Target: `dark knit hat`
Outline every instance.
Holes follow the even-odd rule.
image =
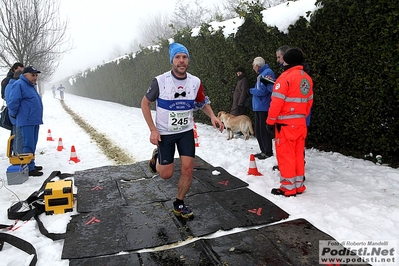
[[[304,63],[304,55],[301,49],[297,48],[291,48],[287,50],[283,57],[284,62],[289,65],[299,65]]]
[[[245,69],[242,67],[238,67],[236,71],[236,72],[240,72],[245,73]]]
[[[169,48],[170,59],[170,63],[172,64],[174,56],[179,53],[184,53],[186,54],[188,58],[190,58],[189,53],[186,47],[183,45],[179,43],[172,43]]]

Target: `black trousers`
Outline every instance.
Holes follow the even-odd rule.
[[[256,111],[255,113],[254,111],[255,117],[255,136],[257,139],[261,152],[266,154],[267,156],[271,156],[273,155],[272,144],[272,140],[271,136],[266,127],[266,121],[268,114],[268,112]]]

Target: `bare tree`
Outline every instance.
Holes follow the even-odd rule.
[[[199,26],[203,23],[207,23],[211,21],[213,17],[211,12],[209,9],[202,6],[202,0],[181,0],[176,3],[174,14],[171,22],[174,29],[190,28],[194,28]]]
[[[150,20],[143,20],[139,26],[139,30],[140,42],[141,45],[146,46],[152,45],[156,43],[160,40],[169,38],[173,36],[173,31],[171,27],[170,28],[169,15],[160,13],[152,16]]]
[[[135,38],[129,43],[128,48],[129,53],[134,53],[140,50],[140,41],[136,38]]]
[[[109,55],[109,59],[110,61],[129,53],[127,50],[127,49],[122,48],[121,45],[115,44],[117,45],[114,45],[112,50],[111,51]]]
[[[20,62],[26,65],[33,65],[43,72],[43,78],[50,78],[58,66],[61,58],[64,53],[70,51],[72,47],[66,34],[67,31],[68,21],[61,21],[59,13],[60,5],[59,0],[25,0],[21,1],[9,0],[0,0],[0,67],[9,67],[15,62]]]

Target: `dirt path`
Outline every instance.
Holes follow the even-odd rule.
[[[63,108],[72,118],[91,138],[91,139],[95,141],[99,147],[107,157],[109,159],[115,162],[116,165],[122,165],[135,163],[134,158],[130,155],[124,152],[124,150],[114,144],[112,140],[108,139],[104,134],[100,133],[94,128],[91,126],[83,119],[80,116],[73,112],[73,110],[66,105],[64,101],[60,101]]]

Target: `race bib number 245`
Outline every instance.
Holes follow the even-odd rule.
[[[173,112],[169,112],[168,126],[168,130],[171,131],[179,131],[188,128],[190,123],[189,121],[190,115],[190,111],[171,111]]]

